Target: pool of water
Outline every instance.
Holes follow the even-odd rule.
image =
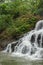
[[[36,61],[38,60],[31,60],[26,58],[20,57],[11,57],[10,54],[4,54],[0,53],[0,65],[43,65],[43,61],[41,60]]]

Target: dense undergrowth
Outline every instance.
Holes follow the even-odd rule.
[[[34,0],[31,1],[29,0],[30,1],[26,0],[28,1],[24,0],[25,1],[20,0],[16,0],[16,1],[5,3],[1,3],[0,6],[0,40],[9,39],[18,39],[25,33],[33,29],[34,29],[35,25],[38,20],[42,20],[43,18],[43,0],[36,0],[34,3]]]

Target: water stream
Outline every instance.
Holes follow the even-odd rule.
[[[36,60],[43,60],[43,20],[41,20],[39,21],[38,22],[35,27],[35,29],[31,31],[24,35],[25,36],[21,38],[16,42],[9,43],[5,50],[1,52],[10,54],[11,57],[19,57],[27,59]]]

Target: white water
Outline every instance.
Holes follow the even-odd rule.
[[[12,46],[11,42],[10,44],[8,44],[7,48],[3,51],[2,52],[8,53],[6,52],[11,53],[11,56],[16,57],[14,56],[19,57],[24,57],[32,59],[43,59],[43,20],[39,21],[36,25],[35,29],[31,31],[25,35],[23,36],[25,37],[21,38],[17,43],[16,41],[17,45],[14,46],[13,44],[13,53],[12,51],[12,47],[10,46]],[[15,42],[12,43],[15,44]]]

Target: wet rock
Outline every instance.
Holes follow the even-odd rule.
[[[39,34],[37,38],[38,47],[40,47],[40,42],[41,44],[40,40],[41,42],[41,34]]]
[[[33,43],[35,42],[35,35],[34,33],[31,37],[31,41],[30,39],[31,43]]]
[[[27,46],[24,46],[22,50],[23,55],[24,54],[28,53],[29,49]]]
[[[43,47],[43,35],[42,37],[42,49]]]

